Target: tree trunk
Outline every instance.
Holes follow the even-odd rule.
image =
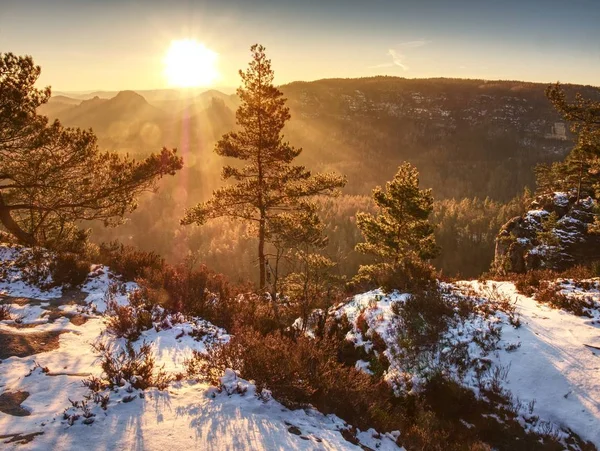
[[[263,290],[266,284],[266,261],[264,249],[265,245],[265,221],[261,213],[261,218],[259,224],[259,238],[258,253],[259,257],[260,277],[260,289]]]
[[[580,196],[582,183],[583,171],[583,159],[580,160],[579,177],[578,184],[577,195],[576,204],[578,204],[580,200]]]
[[[34,236],[24,231],[16,222],[12,217],[9,209],[7,208],[1,195],[0,196],[0,222],[8,231],[10,233],[19,240],[22,244],[26,245],[33,246],[37,244]]]

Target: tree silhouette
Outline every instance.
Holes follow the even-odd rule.
[[[92,131],[65,128],[57,121],[49,123],[47,118],[37,114],[35,109],[48,101],[51,92],[49,87],[42,90],[33,87],[41,71],[30,56],[19,57],[11,53],[0,54],[0,224],[22,243],[29,245],[56,243],[65,238],[76,222],[83,220],[103,220],[106,225],[117,225],[126,213],[135,209],[137,197],[143,192],[154,188],[157,180],[166,175],[172,175],[182,167],[182,159],[176,155],[176,151],[163,148],[161,152],[138,162],[128,157],[109,152],[101,152],[98,147],[96,137]]]

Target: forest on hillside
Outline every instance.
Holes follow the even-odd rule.
[[[544,94],[546,85],[526,82],[444,79],[410,80],[393,76],[296,82],[281,86],[292,116],[284,131],[285,139],[303,150],[297,161],[314,171],[334,171],[348,178],[339,198],[323,199],[328,244],[325,252],[337,262],[338,275],[350,277],[365,260],[353,250],[361,237],[355,223],[355,212],[372,209],[371,190],[389,180],[402,161],[409,161],[419,169],[421,186],[432,189],[435,201],[432,221],[437,225],[436,236],[445,251],[433,262],[445,275],[474,277],[489,269],[493,256],[496,234],[503,223],[524,211],[529,201],[525,188],[534,189],[534,165],[562,160],[574,143],[571,132]],[[235,128],[235,111],[240,102],[238,95],[211,90],[182,96],[173,91],[110,92],[68,97],[65,93],[52,97],[38,111],[69,126],[92,128],[101,147],[141,158],[162,145],[178,149],[185,166],[174,178],[161,181],[158,195],[141,196],[139,208],[119,227],[107,230],[95,221],[88,224],[93,230],[92,239],[98,243],[115,240],[163,255],[173,263],[189,256],[239,281],[252,277],[254,243],[242,224],[221,219],[202,228],[180,226],[178,219],[186,208],[209,197],[222,183],[219,172],[226,160],[212,151],[217,141],[226,132]],[[592,87],[565,85],[568,95],[578,92],[591,99],[599,98],[598,91]]]
[[[399,164],[408,160],[419,169],[421,185],[432,189],[436,203],[432,219],[439,226],[435,234],[445,250],[434,262],[447,275],[476,276],[489,268],[493,256],[494,238],[501,224],[525,210],[524,189],[534,187],[533,168],[537,163],[561,160],[571,147],[573,138],[566,126],[564,136],[553,131],[556,123],[565,124],[543,93],[546,85],[520,82],[446,79],[412,80],[394,77],[376,77],[361,79],[338,79],[291,83],[281,87],[290,109],[291,118],[284,131],[286,139],[303,150],[298,161],[315,171],[335,171],[348,177],[340,198],[324,200],[329,244],[326,252],[338,262],[339,275],[351,276],[363,261],[353,250],[360,237],[353,218],[356,211],[371,208],[370,192],[391,178]],[[143,156],[158,145],[177,147],[184,158],[184,169],[173,179],[163,181],[159,195],[141,199],[141,208],[130,216],[126,224],[110,230],[91,224],[97,242],[115,239],[165,256],[172,262],[191,254],[216,270],[226,272],[236,279],[245,279],[251,275],[253,241],[244,234],[244,225],[214,223],[199,230],[180,227],[177,219],[185,208],[208,197],[221,184],[219,171],[225,160],[212,151],[221,134],[235,128],[235,110],[240,103],[236,95],[227,95],[213,90],[179,99],[171,93],[144,93],[148,98],[131,91],[116,93],[93,93],[94,97],[82,100],[62,96],[52,97],[39,111],[70,125],[94,129],[101,145],[120,152]],[[580,91],[591,98],[598,97],[598,91],[590,87],[566,85],[566,92]]]

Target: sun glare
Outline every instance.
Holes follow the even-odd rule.
[[[167,80],[170,85],[184,88],[190,87],[209,86],[217,80],[219,75],[216,65],[218,57],[218,54],[204,45],[204,44],[192,39],[185,39],[172,41],[163,61],[165,66],[164,73]]]

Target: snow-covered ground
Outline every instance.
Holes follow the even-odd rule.
[[[12,409],[12,414],[0,412],[0,449],[163,449],[170,446],[180,449],[309,449],[314,450],[361,449],[347,440],[349,425],[333,415],[324,415],[315,410],[290,410],[267,395],[255,396],[255,386],[229,371],[223,376],[221,390],[183,378],[170,384],[166,390],[148,389],[143,392],[125,385],[117,390],[104,390],[110,396],[105,410],[89,399],[84,409],[81,403],[91,393],[82,380],[102,374],[98,354],[90,345],[103,341],[122,346],[125,341],[105,334],[108,289],[117,278],[105,267],[96,265],[79,293],[55,287],[47,291],[31,283],[13,263],[24,249],[0,246],[0,300],[10,304],[13,319],[0,322],[0,341],[11,337],[20,357],[5,355],[0,364],[0,409]],[[522,402],[522,424],[528,429],[551,427],[559,435],[569,429],[600,448],[600,307],[600,280],[555,282],[566,296],[590,300],[587,318],[547,306],[517,292],[512,283],[467,281],[443,286],[448,294],[475,299],[475,313],[453,323],[443,337],[443,344],[427,364],[441,361],[461,347],[472,362],[488,362],[502,374],[501,385]],[[378,290],[358,295],[329,312],[335,316],[346,315],[352,326],[346,337],[369,352],[382,349],[390,364],[384,376],[399,389],[418,390],[423,374],[410,374],[396,351],[399,321],[392,305],[408,300],[408,294],[385,295]],[[144,331],[135,346],[149,342],[158,367],[173,375],[184,371],[184,362],[195,350],[203,352],[208,341],[229,339],[226,332],[198,318],[188,318],[169,327]],[[372,430],[355,433],[362,446],[382,450],[399,449],[395,442],[398,433],[380,435]],[[451,366],[444,369],[476,392],[481,381],[472,371],[459,375]],[[137,285],[129,282],[113,295],[117,303],[123,305]],[[518,319],[496,305],[502,298],[514,303]],[[357,366],[369,372],[370,362],[358,361]],[[480,344],[483,338],[494,346],[484,349]]]
[[[600,308],[592,318],[575,316],[571,313],[546,306],[518,293],[514,285],[508,282],[487,282],[467,281],[448,286],[455,295],[476,297],[485,303],[493,304],[503,297],[516,307],[512,322],[506,312],[493,310],[486,315],[476,315],[452,325],[443,338],[451,346],[466,344],[471,359],[493,362],[487,377],[501,374],[499,383],[522,403],[522,423],[525,428],[539,431],[552,430],[559,436],[566,436],[565,431],[572,430],[582,438],[600,446]],[[394,352],[398,336],[398,320],[392,309],[393,302],[404,302],[409,295],[397,293],[386,295],[376,290],[353,297],[350,302],[336,308],[330,313],[337,316],[346,315],[353,327],[347,334],[347,338],[368,351],[373,348],[373,336],[375,331],[388,346],[384,352],[391,364],[385,376],[393,385],[400,371],[407,371]],[[600,298],[599,282],[586,290],[563,282],[563,292],[574,297],[592,296],[597,302]],[[487,351],[475,344],[474,334],[497,329],[500,339],[492,342],[493,350]],[[460,381],[477,392],[477,382],[471,372]],[[412,374],[412,388],[418,388],[419,374]],[[369,362],[359,361],[357,366],[369,372]],[[533,405],[533,412],[528,411]]]
[[[545,420],[570,429],[600,448],[600,324],[592,322],[589,318],[576,316],[568,312],[556,309],[537,303],[534,299],[519,294],[512,283],[487,282],[497,286],[498,291],[516,301],[522,324],[519,328],[503,327],[502,342],[519,344],[516,350],[499,349],[494,355],[495,362],[508,370],[506,386],[512,393],[526,403],[536,400],[534,414]],[[471,286],[482,293],[482,284],[471,282]],[[583,290],[572,288],[574,292],[581,295]]]
[[[58,287],[47,292],[26,281],[12,262],[21,249],[0,247],[0,259],[7,270],[0,279],[0,297],[10,302],[14,319],[0,321],[0,338],[17,337],[19,343],[28,343],[22,357],[10,356],[0,361],[0,409],[11,410],[11,414],[0,412],[0,449],[47,450],[53,449],[86,450],[140,449],[149,450],[179,449],[234,450],[358,450],[362,448],[343,437],[350,426],[334,415],[324,415],[313,409],[290,410],[269,396],[255,397],[255,385],[239,378],[230,370],[223,376],[221,389],[184,379],[170,384],[166,390],[148,389],[143,392],[130,388],[128,383],[116,390],[104,390],[110,396],[105,410],[90,399],[82,409],[82,403],[92,392],[82,384],[84,379],[101,374],[99,358],[91,345],[100,341],[121,345],[123,340],[106,335],[103,313],[106,309],[106,293],[114,278],[106,267],[94,267],[76,303]],[[183,362],[195,350],[203,352],[207,341],[228,339],[226,333],[198,318],[192,318],[166,329],[145,331],[136,343],[138,348],[144,341],[151,343],[157,366],[172,374],[184,371]],[[354,432],[361,445],[380,450],[398,450],[395,440],[398,433],[380,435],[370,430]],[[117,298],[119,304],[127,303],[127,292],[135,289],[135,284],[127,284]],[[56,346],[46,349],[52,334],[59,334]],[[204,331],[199,341],[191,333],[199,328]]]

